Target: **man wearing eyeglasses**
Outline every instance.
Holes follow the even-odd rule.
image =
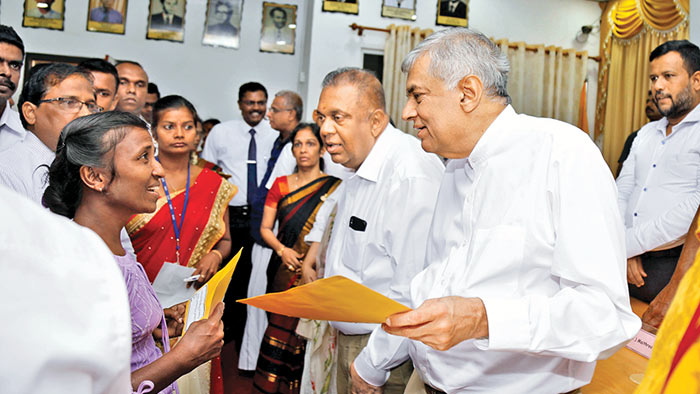
[[[10,149],[0,155],[0,183],[40,204],[46,184],[45,179],[48,168],[55,157],[55,152],[61,130],[72,120],[102,110],[97,104],[90,73],[74,66],[60,63],[36,65],[24,85],[18,104],[22,123],[28,132],[24,140],[17,143]]]
[[[242,246],[243,252],[236,269],[225,300],[229,306],[224,314],[225,339],[227,343],[234,339],[240,351],[246,316],[246,305],[234,303],[236,299],[245,298],[251,271],[251,252],[253,240],[250,234],[250,209],[255,191],[260,184],[265,174],[273,145],[279,133],[273,130],[265,118],[268,97],[266,88],[258,82],[248,82],[239,87],[238,104],[243,119],[232,120],[218,124],[211,130],[201,156],[205,159],[221,167],[224,172],[232,176],[227,180],[238,187],[238,192],[229,203],[229,222],[232,241],[232,253],[237,253]]]

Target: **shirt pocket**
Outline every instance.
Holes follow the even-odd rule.
[[[695,184],[697,177],[698,167],[700,164],[700,155],[696,152],[691,153],[682,153],[675,156],[668,162],[668,170],[671,175],[686,181],[691,181]]]
[[[467,289],[478,290],[478,295],[498,294],[503,295],[517,292],[518,281],[521,275],[523,259],[525,232],[522,227],[510,225],[501,225],[486,229],[479,229],[475,231],[468,254],[466,276],[463,278]]]
[[[366,250],[365,249],[369,247],[368,240],[369,225],[368,223],[363,231],[357,230],[350,227],[349,219],[342,225],[347,226],[345,233],[345,239],[343,245],[342,257],[343,259],[342,263],[349,269],[362,277],[363,263],[366,259]]]

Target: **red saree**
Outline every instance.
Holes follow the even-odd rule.
[[[180,265],[194,267],[203,256],[207,254],[225,233],[224,214],[229,202],[238,189],[211,170],[204,168],[190,188],[190,197],[180,239]],[[165,196],[158,199],[156,211],[149,214],[139,214],[132,217],[126,226],[139,262],[143,265],[150,281],[153,282],[164,262],[176,262],[176,243],[169,208]],[[184,200],[184,189],[172,193],[171,197],[176,216],[181,217]]]

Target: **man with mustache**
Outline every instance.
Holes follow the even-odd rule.
[[[15,92],[20,76],[20,72],[23,64],[24,50],[23,42],[13,28],[5,25],[0,25],[0,110],[2,114],[0,117],[0,153],[4,150],[25,138],[26,132],[20,121],[19,114],[10,107],[9,100]]]
[[[120,111],[127,112],[140,116],[146,103],[147,92],[147,88],[149,81],[147,73],[139,63],[132,61],[122,61],[116,65],[119,78],[119,84],[117,94],[117,105],[116,109]]]
[[[618,202],[626,226],[627,276],[630,295],[646,302],[652,302],[669,281],[675,269],[689,227],[700,202],[700,90],[700,48],[686,40],[666,42],[652,51],[650,58],[650,77],[653,100],[663,118],[658,121],[649,123],[640,129],[617,181],[619,193]]]
[[[230,120],[213,126],[200,157],[221,167],[223,172],[232,175],[228,180],[238,188],[238,192],[229,203],[229,221],[232,243],[231,251],[235,254],[242,247],[243,251],[233,276],[225,301],[229,306],[224,314],[225,342],[235,340],[239,352],[246,318],[246,306],[234,301],[246,297],[251,270],[251,252],[253,240],[250,234],[250,205],[253,201],[254,194],[264,176],[273,146],[275,140],[279,135],[265,119],[268,98],[267,91],[263,85],[257,82],[249,82],[239,86],[238,105],[243,119]]]

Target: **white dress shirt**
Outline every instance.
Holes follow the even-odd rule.
[[[325,276],[343,275],[403,304],[409,304],[409,284],[414,275],[424,269],[424,258],[429,226],[431,220],[444,167],[438,156],[424,152],[417,139],[388,125],[376,141],[372,149],[355,174],[344,182],[344,193],[339,197],[338,208],[327,252]],[[340,322],[331,322],[334,327],[344,333],[353,335],[370,333],[378,325]],[[357,223],[364,222],[366,227],[363,231],[349,227],[352,217]]]
[[[489,338],[463,341],[447,351],[437,351],[419,342],[405,339],[395,352],[386,352],[382,338],[392,337],[380,328],[374,331],[367,346],[355,361],[356,370],[369,384],[382,385],[388,377],[388,369],[401,363],[410,355],[418,372],[427,384],[449,393],[563,393],[590,382],[597,358],[609,356],[639,331],[640,321],[631,310],[627,288],[623,227],[616,202],[615,183],[598,150],[586,134],[566,123],[516,114],[509,105],[487,129],[468,158],[448,162],[431,227],[426,257],[428,267],[411,281],[411,307],[418,307],[427,299],[449,296],[478,297],[483,300],[488,320]]]
[[[49,148],[32,132],[27,132],[23,141],[18,142],[10,149],[0,154],[0,184],[4,185],[24,196],[40,204],[41,204],[43,193],[48,184],[48,168],[55,157],[55,153]]]
[[[247,205],[247,163],[249,143],[251,139],[250,130],[255,128],[257,185],[261,182],[267,168],[267,164],[275,140],[280,134],[271,128],[268,121],[264,120],[254,127],[249,126],[244,120],[231,120],[214,126],[207,138],[201,157],[221,167],[224,173],[232,175],[228,181],[237,186],[239,190],[228,205],[233,206],[240,206]]]
[[[30,393],[45,394],[131,393],[130,368],[131,340],[131,325],[130,312],[124,280],[109,250],[101,239],[92,231],[51,213],[0,185],[0,277],[5,279],[0,287],[0,314],[3,318],[0,340],[0,380],[3,393],[10,394]]]
[[[18,113],[11,108],[9,102],[5,104],[5,108],[0,117],[0,152],[4,151],[18,142],[23,140],[27,133],[22,124]]]
[[[682,244],[695,214],[700,203],[700,105],[698,105],[678,124],[673,127],[670,135],[666,136],[667,118],[648,123],[640,129],[633,143],[628,157],[617,180],[619,193],[618,200],[620,211],[625,217],[627,257],[633,257],[648,251],[668,249]]]

